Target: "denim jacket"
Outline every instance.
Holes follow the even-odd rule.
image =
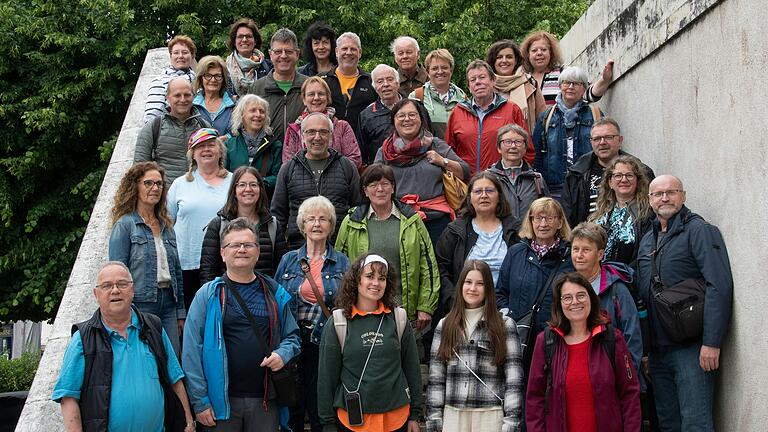
[[[134,282],[135,291],[134,302],[156,302],[158,297],[157,270],[157,257],[153,234],[151,229],[143,220],[136,211],[121,217],[113,226],[109,241],[108,259],[122,262],[128,267]],[[177,243],[173,229],[164,225],[161,220],[161,235],[166,251],[171,279],[170,283],[176,303],[177,317],[181,319],[186,317],[183,293],[182,272],[177,249]]]
[[[536,152],[534,170],[542,174],[546,183],[550,188],[564,184],[567,170],[569,167],[566,162],[567,142],[567,133],[563,121],[563,115],[556,105],[550,108],[554,110],[546,135],[544,129],[549,108],[539,115],[533,134],[533,141]],[[594,122],[592,111],[589,105],[585,104],[579,111],[579,116],[574,127],[573,136],[573,164],[581,157],[592,150],[590,139],[591,129]]]
[[[288,252],[282,258],[276,272],[275,279],[291,296],[290,309],[296,318],[299,305],[298,292],[305,278],[299,262],[301,258],[308,258],[305,242],[299,249]],[[335,295],[340,288],[344,274],[349,267],[349,260],[345,255],[337,251],[328,244],[324,256],[324,264],[321,272],[323,281],[324,301],[329,310],[333,310]],[[309,337],[311,342],[319,345],[324,325],[327,320],[321,313]]]

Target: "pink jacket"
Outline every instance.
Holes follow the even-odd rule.
[[[614,329],[615,337],[615,372],[608,356],[600,341],[606,326],[600,326],[593,329],[593,338],[589,348],[589,371],[591,379],[598,432],[638,432],[641,426],[640,393],[638,378],[622,334],[618,329]],[[545,362],[544,332],[539,333],[533,354],[528,383],[525,414],[528,432],[566,432],[565,391],[566,371],[568,362],[567,351],[562,332],[554,327],[555,341],[551,365],[552,387],[549,393],[548,413],[545,413],[545,395],[547,384],[547,378],[544,370]]]
[[[337,150],[340,154],[350,159],[357,168],[360,168],[362,164],[361,153],[354,132],[348,122],[336,119],[331,113],[330,117],[333,123],[334,127],[330,148]],[[300,131],[301,121],[307,113],[306,111],[294,122],[288,125],[282,151],[282,159],[283,163],[289,160],[295,155],[304,149]]]

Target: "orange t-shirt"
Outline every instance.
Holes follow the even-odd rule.
[[[310,275],[314,281],[321,295],[324,295],[324,289],[322,279],[322,273],[321,273],[324,262],[321,258],[317,260],[311,260],[309,264],[310,266]],[[306,276],[300,288],[301,297],[311,303],[318,303],[317,299],[307,277]]]
[[[363,425],[359,426],[350,426],[346,410],[342,408],[337,408],[337,416],[343,425],[349,429],[356,432],[387,432],[396,430],[404,425],[408,419],[410,412],[410,404],[407,404],[393,410],[383,413],[363,413]],[[370,314],[379,314],[392,312],[380,302],[377,309],[370,312],[365,312],[358,309],[352,304],[351,317],[358,315],[362,316]]]
[[[339,81],[341,92],[345,95],[347,99],[351,99],[351,96],[349,92],[350,89],[354,88],[354,87],[359,76],[359,72],[352,76],[344,75],[337,67],[336,71],[336,75]]]

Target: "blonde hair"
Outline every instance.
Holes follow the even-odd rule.
[[[455,62],[454,58],[450,52],[446,49],[442,48],[438,48],[429,52],[425,58],[425,65],[428,70],[432,61],[440,59],[448,62],[452,71],[454,70]]]
[[[560,203],[553,199],[548,197],[544,197],[535,200],[530,206],[522,222],[522,225],[518,233],[521,238],[535,239],[535,234],[531,220],[536,213],[545,213],[559,218],[562,224],[556,235],[558,238],[566,240],[569,238],[571,230],[566,216]]]
[[[219,168],[218,177],[226,178],[229,173],[225,167],[227,149],[224,143],[224,137],[215,138],[215,141],[220,152],[220,157],[218,163]],[[188,165],[188,170],[184,178],[189,182],[195,181],[194,180],[193,172],[197,169],[197,162],[193,159],[194,152],[194,148],[187,149],[186,157]]]

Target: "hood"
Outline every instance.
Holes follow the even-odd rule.
[[[600,295],[607,291],[610,287],[612,285],[618,281],[620,281],[626,284],[631,284],[634,279],[634,270],[626,264],[617,262],[610,262],[601,265],[601,281],[598,295]]]

